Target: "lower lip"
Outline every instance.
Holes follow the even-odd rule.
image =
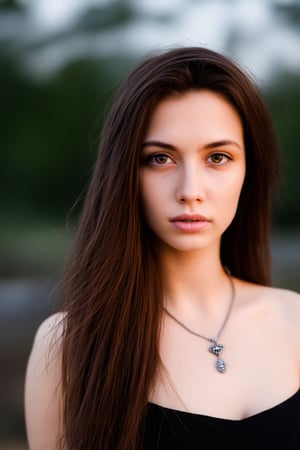
[[[200,221],[193,221],[189,222],[185,221],[173,221],[171,222],[172,224],[177,230],[187,232],[196,232],[202,230],[208,226],[209,222],[210,221],[202,221],[198,220]]]

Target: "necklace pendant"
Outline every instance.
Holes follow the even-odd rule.
[[[223,346],[223,345],[215,343],[213,346],[209,347],[209,351],[214,354],[214,355],[218,357],[220,352],[221,352],[224,347]]]
[[[217,358],[216,365],[216,370],[221,373],[224,373],[226,369],[226,365],[224,361],[220,358],[219,357],[220,352],[223,350],[224,346],[220,344],[215,343],[215,344],[210,347],[209,346],[209,351],[214,354]]]
[[[223,373],[224,373],[226,369],[226,365],[224,361],[222,359],[218,358],[216,364],[216,368],[218,372]]]

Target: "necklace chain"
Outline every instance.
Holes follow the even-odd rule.
[[[209,351],[217,357],[216,368],[219,372],[224,373],[226,369],[225,362],[219,358],[219,353],[223,350],[224,346],[218,343],[219,339],[223,332],[228,321],[233,305],[235,297],[235,286],[231,275],[229,269],[225,266],[225,271],[229,278],[231,286],[231,297],[228,309],[226,313],[225,317],[219,330],[216,337],[208,337],[192,330],[186,325],[178,319],[172,314],[164,306],[164,309],[168,316],[174,320],[174,321],[188,332],[193,335],[201,338],[205,340],[214,344],[214,345],[209,347]]]

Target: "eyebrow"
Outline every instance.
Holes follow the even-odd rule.
[[[170,144],[163,142],[154,140],[152,141],[146,141],[142,144],[142,148],[150,146],[159,147],[171,150],[175,150],[176,148],[176,147]]]
[[[228,146],[229,145],[237,147],[239,149],[241,149],[241,146],[235,141],[225,139],[227,140],[221,140],[213,142],[210,143],[204,146],[204,149],[211,149],[224,146]],[[142,144],[142,148],[150,146],[159,147],[170,150],[176,150],[176,147],[171,144],[166,143],[161,141],[151,140],[153,141],[146,141]]]
[[[236,141],[230,140],[222,140],[214,142],[213,142],[204,146],[204,148],[213,148],[225,146],[234,146],[240,149],[241,149],[241,147]]]

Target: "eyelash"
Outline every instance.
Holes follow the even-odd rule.
[[[173,162],[173,160],[170,156],[163,153],[155,153],[157,154],[152,154],[146,157],[146,161],[147,163],[159,166],[160,165],[166,165],[165,163],[161,164],[156,161],[156,158],[161,157],[166,157],[164,158],[168,159]]]
[[[232,160],[232,157],[225,153],[220,152],[216,152],[209,155],[208,159],[217,156],[222,157],[222,162],[220,163],[215,163],[211,162],[211,164],[215,166],[222,165],[226,164],[227,162]],[[227,160],[223,162],[224,157]]]
[[[232,160],[232,157],[225,153],[221,152],[215,152],[211,154],[210,154],[207,159],[208,160],[208,164],[211,164],[213,166],[221,166]],[[146,164],[148,164],[156,166],[163,166],[168,165],[166,162],[162,163],[157,162],[157,158],[162,157],[166,158],[167,160],[169,159],[173,163],[173,159],[168,155],[164,153],[156,153],[148,156],[145,159]],[[215,162],[210,162],[209,160],[214,157],[216,157],[217,156],[222,158],[222,162],[217,163]]]

